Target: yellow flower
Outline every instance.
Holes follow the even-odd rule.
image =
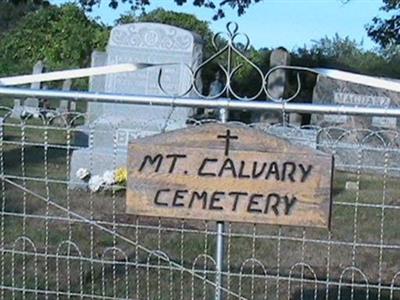
[[[126,184],[127,180],[127,176],[128,176],[126,168],[118,168],[115,173],[115,179],[116,183],[121,184]]]

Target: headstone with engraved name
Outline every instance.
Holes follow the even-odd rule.
[[[92,66],[112,65],[126,63],[140,63],[154,64],[161,66],[142,69],[135,72],[114,74],[103,76],[94,77],[90,79],[90,91],[95,92],[118,93],[151,96],[173,96],[185,94],[190,88],[192,81],[192,75],[186,65],[194,69],[201,63],[202,55],[202,40],[197,34],[172,26],[154,23],[134,23],[115,27],[111,32],[106,53],[95,51],[92,55]],[[116,103],[99,103],[93,102],[88,105],[87,114],[87,121],[78,135],[78,144],[90,147],[73,152],[71,167],[71,180],[78,168],[88,166],[87,156],[94,160],[90,165],[94,168],[91,173],[100,173],[126,164],[127,150],[128,141],[133,138],[149,135],[184,127],[188,118],[193,114],[193,109],[160,106],[120,104]],[[187,96],[193,96],[191,91]]]
[[[347,105],[363,107],[370,107],[387,108],[398,107],[400,103],[400,94],[392,91],[347,82],[329,78],[322,76],[318,76],[317,82],[314,89],[313,98],[313,103],[322,104],[328,104]],[[397,118],[375,117],[370,118],[331,114],[324,114],[326,115],[314,116],[311,123],[321,125],[345,125],[349,127],[360,128],[368,128],[372,127],[385,128],[397,128]]]
[[[374,116],[373,117],[340,115],[333,114],[331,115],[313,115],[312,119],[312,123],[323,127],[329,127],[330,129],[321,130],[318,140],[318,149],[335,152],[336,165],[339,170],[354,172],[360,170],[374,174],[381,174],[385,173],[391,176],[400,176],[400,172],[397,171],[399,167],[400,157],[398,150],[389,152],[386,156],[384,150],[385,144],[397,148],[396,143],[389,142],[392,138],[390,133],[392,129],[398,129],[399,125],[397,118]],[[313,103],[324,104],[330,104],[347,106],[383,108],[387,109],[399,107],[400,101],[400,93],[393,92],[388,90],[381,89],[319,76],[313,94]],[[389,131],[381,130],[383,129],[390,129]],[[386,170],[381,166],[387,166]],[[385,157],[388,162],[384,162]],[[360,152],[362,155],[360,159]]]
[[[189,71],[185,65],[192,67],[197,65],[201,62],[202,52],[202,45],[200,37],[193,33],[185,30],[167,25],[152,23],[136,23],[119,26],[113,29],[108,43],[106,65],[127,63],[172,64],[160,67],[148,68],[131,73],[122,73],[105,76],[98,81],[103,80],[104,87],[100,86],[102,82],[91,81],[91,90],[108,92],[158,96],[176,95],[184,94],[191,85],[192,77]],[[137,124],[150,121],[149,127],[157,131],[165,126],[166,120],[171,120],[169,127],[174,128],[182,127],[191,113],[191,109],[185,108],[176,108],[172,110],[168,107],[151,107],[147,105],[137,105],[106,103],[101,104],[91,103],[88,108],[89,114],[98,114],[96,106],[100,105],[101,117],[105,114],[112,115],[125,116],[129,121],[129,127],[134,129]],[[100,65],[105,57],[98,53],[92,59]],[[162,72],[160,83],[165,92],[161,90],[158,83],[160,68]]]

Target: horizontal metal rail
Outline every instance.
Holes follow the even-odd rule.
[[[24,88],[18,88],[0,87],[0,96],[35,97],[59,99],[92,102],[131,104],[141,104],[167,106],[212,108],[243,109],[262,111],[283,111],[288,112],[326,114],[355,115],[374,116],[400,117],[400,108],[388,108],[370,107],[337,105],[331,105],[307,103],[275,102],[270,100],[246,101],[233,100],[225,98],[213,99],[189,98],[191,97],[180,98],[176,98],[164,96],[146,96],[123,94],[101,93],[74,91],[44,90],[39,90]]]

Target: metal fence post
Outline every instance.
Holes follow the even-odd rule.
[[[222,295],[220,287],[221,287],[222,283],[222,275],[224,259],[224,222],[218,221],[217,224],[217,235],[216,256],[216,274],[215,285],[216,283],[215,292],[215,300],[220,300],[222,299]]]
[[[220,288],[222,284],[222,274],[224,262],[224,231],[225,229],[224,222],[218,220],[217,224],[216,257],[216,272],[215,285],[216,283],[215,292],[215,300],[222,300],[222,294]],[[225,124],[228,118],[228,113],[227,109],[220,109],[219,112],[220,121]]]

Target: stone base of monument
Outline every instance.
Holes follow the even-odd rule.
[[[112,170],[121,167],[126,167],[126,162],[128,147],[128,143],[130,140],[160,133],[159,127],[151,127],[143,123],[137,124],[124,117],[108,116],[99,118],[91,125],[84,125],[77,128],[74,132],[74,138],[73,145],[83,149],[74,150],[71,157],[70,180],[69,188],[85,188],[87,184],[83,181],[77,178],[76,173],[80,168],[88,169],[92,176],[98,175],[102,176],[105,171]],[[129,122],[129,126],[136,125],[136,129],[128,128],[127,122]]]
[[[380,175],[386,174],[387,176],[394,177],[400,177],[400,149],[391,147],[387,148],[379,147],[372,144],[367,144],[360,146],[354,143],[340,142],[328,145],[320,140],[317,149],[327,153],[333,153],[335,160],[335,169],[341,171],[350,172],[355,174],[359,172],[363,174]]]
[[[264,127],[261,122],[260,124],[255,124],[254,127],[261,129],[268,133],[278,137],[283,138],[296,145],[306,146],[316,150],[317,147],[317,142],[318,130],[311,128],[302,128],[294,126],[281,126],[277,125]]]
[[[87,187],[87,183],[77,177],[77,171],[81,168],[88,169],[92,177],[93,176],[97,175],[102,176],[106,170],[114,170],[121,167],[126,167],[127,163],[127,151],[119,151],[113,152],[106,148],[102,149],[97,149],[95,153],[89,148],[85,149],[76,150],[72,153],[70,170],[70,174],[69,189],[82,189]]]

